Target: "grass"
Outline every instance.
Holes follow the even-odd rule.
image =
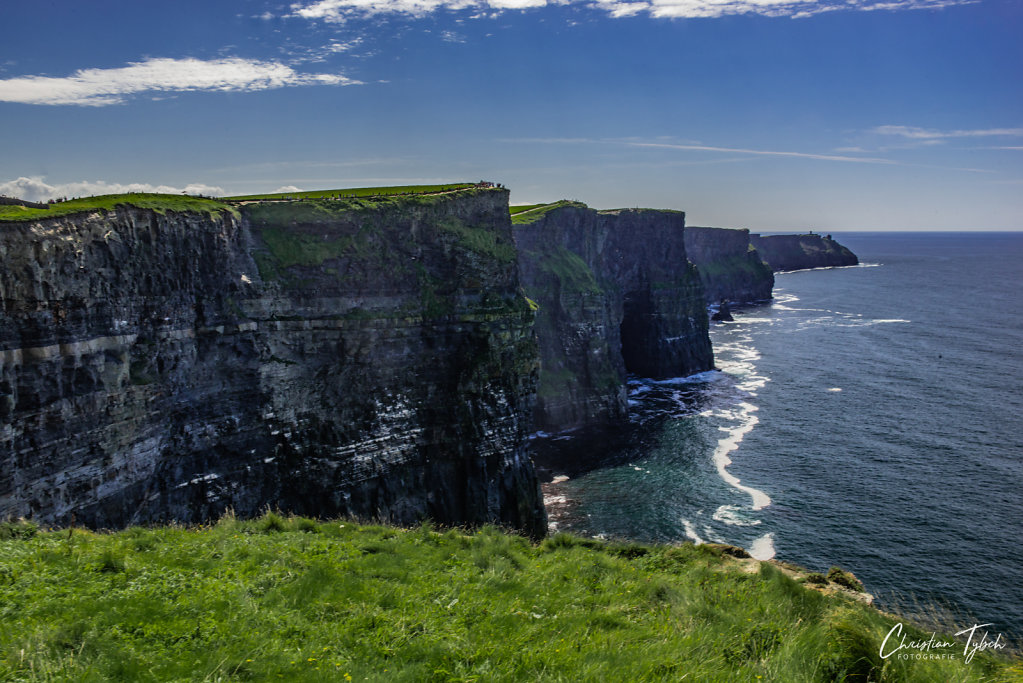
[[[326,199],[342,196],[348,198],[407,194],[414,193],[431,193],[451,191],[472,188],[476,184],[468,183],[452,183],[454,184],[402,186],[372,187],[276,193],[225,197],[229,201],[252,201],[270,199],[296,198],[307,199]]]
[[[533,210],[543,206],[547,206],[549,204],[543,203],[539,204],[525,205],[513,205],[509,206],[509,213],[514,216],[515,214]]]
[[[602,291],[590,267],[580,256],[562,246],[558,245],[552,249],[544,252],[538,257],[541,270],[557,279],[560,289],[567,293],[598,293]]]
[[[502,263],[514,263],[517,253],[514,244],[509,241],[503,240],[496,231],[488,227],[469,225],[455,217],[437,223],[437,228],[457,236],[460,244],[469,251],[486,255],[493,258]]]
[[[512,224],[525,224],[532,223],[537,221],[551,211],[559,208],[571,206],[579,208],[587,208],[585,204],[570,200],[562,200],[548,204],[526,205],[510,207]]]
[[[285,197],[309,199],[324,199],[342,195],[352,198],[362,198],[414,194],[425,194],[467,189],[476,186],[472,183],[453,183],[451,184],[357,188],[236,196],[219,199],[200,198],[195,196],[151,193],[130,193],[80,198],[54,204],[47,209],[37,209],[14,205],[0,205],[0,222],[27,221],[94,211],[110,211],[121,205],[154,210],[160,213],[167,211],[216,213],[236,211],[228,202],[280,199]]]
[[[183,212],[194,212],[212,214],[236,211],[231,206],[219,200],[182,195],[147,193],[128,193],[81,198],[53,204],[47,209],[38,209],[19,206],[0,205],[0,222],[26,221],[96,211],[111,211],[120,206],[125,205],[145,209],[151,209],[159,213],[168,211]]]
[[[1021,663],[982,653],[971,661],[879,659],[877,648],[893,622],[867,605],[805,589],[770,564],[733,560],[711,546],[655,546],[610,544],[559,534],[537,545],[490,527],[471,534],[460,530],[400,529],[341,521],[322,522],[272,513],[245,523],[228,514],[213,526],[140,528],[102,535],[81,530],[41,532],[13,523],[0,543],[0,680],[21,681],[274,681],[677,681],[945,681],[1018,680]]]

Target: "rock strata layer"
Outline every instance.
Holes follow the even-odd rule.
[[[168,520],[195,521],[218,516],[228,507],[245,516],[268,506],[314,516],[350,515],[408,525],[426,517],[452,524],[500,523],[542,536],[547,526],[536,478],[526,449],[538,364],[532,312],[520,292],[505,191],[492,189],[433,196],[338,202],[255,203],[219,213],[162,213],[123,206],[116,210],[0,226],[0,516],[29,516],[41,522],[111,527]]]
[[[703,288],[695,267],[686,260],[684,213],[675,211],[633,210],[597,211],[575,202],[519,218],[512,232],[519,251],[518,264],[522,286],[537,308],[536,327],[540,346],[541,368],[536,411],[537,428],[548,431],[560,431],[587,426],[601,426],[623,421],[628,413],[625,384],[627,373],[658,379],[684,376],[714,367]]]

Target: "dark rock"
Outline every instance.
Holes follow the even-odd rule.
[[[730,310],[729,304],[727,300],[722,300],[719,305],[718,309],[711,317],[712,320],[717,321],[735,321]]]
[[[749,230],[687,226],[685,232],[685,242],[688,258],[698,268],[708,301],[727,300],[740,303],[752,303],[771,299],[774,280],[773,272],[750,242]]]
[[[536,326],[542,360],[536,412],[537,427],[551,432],[585,426],[592,427],[624,421],[627,414],[625,382],[627,372],[658,379],[683,376],[714,367],[703,288],[695,268],[686,260],[684,214],[676,211],[634,210],[598,211],[570,202],[540,215],[535,221],[514,225],[513,232],[519,251],[518,267],[523,288],[538,308]]]
[[[0,515],[60,524],[76,514],[79,523],[102,528],[175,519],[190,522],[216,517],[228,507],[250,516],[268,505],[310,516],[352,515],[406,525],[428,517],[447,524],[499,523],[538,536],[547,530],[538,484],[526,449],[538,364],[532,312],[520,293],[504,189],[394,199],[248,204],[237,215],[174,214],[131,208],[0,226]]]
[[[719,543],[707,543],[703,546],[718,556],[725,555],[740,559],[747,559],[752,556],[743,548],[727,544]]]
[[[761,236],[757,234],[750,235],[751,243],[775,272],[816,268],[858,265],[858,259],[854,253],[829,237],[811,233],[810,234]]]

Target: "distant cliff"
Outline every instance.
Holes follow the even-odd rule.
[[[752,233],[750,240],[763,259],[776,271],[798,270],[812,268],[856,265],[859,261],[855,254],[828,236],[813,234],[763,236]]]
[[[705,298],[698,274],[686,257],[684,214],[676,211],[636,210],[597,211],[575,202],[518,215],[512,232],[519,251],[518,262],[521,284],[537,308],[536,326],[542,360],[535,418],[540,429],[555,431],[590,425],[600,426],[624,420],[627,410],[625,380],[627,372],[659,379],[686,375],[713,368]]]
[[[689,260],[697,266],[708,302],[712,304],[725,300],[735,303],[749,303],[771,299],[774,277],[771,267],[766,264],[751,243],[749,231],[745,229],[733,229],[687,226],[685,230],[685,246]]]
[[[406,524],[428,517],[451,524],[502,523],[540,536],[547,524],[526,444],[538,365],[532,312],[520,292],[505,191],[493,189],[419,197],[253,204],[213,213],[164,212],[121,206],[113,210],[0,225],[0,517],[28,515],[42,522],[116,526],[172,519],[194,521],[217,516],[231,506],[241,515],[269,506],[314,516],[352,515]]]

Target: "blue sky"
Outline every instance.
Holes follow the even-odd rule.
[[[772,229],[1023,229],[1023,4],[1016,0],[434,0],[349,0],[156,2],[7,0],[0,11],[6,35],[0,47],[0,193],[37,199],[135,189],[221,194],[487,179],[510,186],[513,204],[575,198],[597,208],[641,206],[687,210],[689,224]]]

